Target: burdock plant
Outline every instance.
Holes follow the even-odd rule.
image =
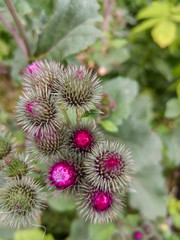
[[[6,225],[17,227],[26,227],[34,221],[41,212],[43,205],[44,196],[40,192],[40,187],[32,178],[25,176],[35,168],[31,165],[42,162],[46,169],[42,175],[45,183],[45,189],[52,190],[60,197],[64,194],[74,196],[79,214],[87,220],[96,223],[102,223],[114,220],[121,212],[125,205],[124,195],[128,189],[134,170],[134,163],[131,152],[124,144],[105,140],[103,135],[96,122],[90,118],[85,121],[85,116],[90,115],[92,109],[97,109],[103,94],[102,85],[98,76],[84,66],[68,65],[65,69],[60,64],[53,61],[36,61],[24,69],[23,80],[23,96],[21,96],[17,105],[17,122],[27,136],[26,149],[29,154],[28,160],[20,155],[12,155],[12,160],[11,164],[3,169],[9,179],[0,196],[0,218]],[[11,152],[12,147],[8,137],[4,135],[0,135],[0,158],[3,158]],[[69,118],[69,114],[76,114],[75,121],[71,120],[75,118]]]

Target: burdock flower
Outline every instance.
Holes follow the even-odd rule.
[[[81,216],[85,218],[85,220],[89,220],[88,219],[92,222],[101,224],[107,222],[115,220],[117,216],[121,213],[124,206],[124,202],[123,197],[119,195],[116,193],[98,189],[93,187],[89,185],[83,185],[81,188],[81,192],[79,192],[77,199],[78,210]]]
[[[50,169],[46,175],[46,180],[49,190],[54,189],[57,193],[57,194],[65,192],[71,194],[71,193],[75,193],[78,189],[80,184],[82,175],[82,171],[77,161],[69,156],[67,155],[68,156],[64,157],[59,156],[59,158],[53,161],[55,162],[49,166]]]
[[[60,111],[54,98],[50,92],[46,89],[45,90],[36,88],[36,90],[30,91],[30,90],[26,93],[24,93],[24,96],[21,96],[17,105],[17,119],[18,123],[22,128],[22,130],[26,131],[30,134],[33,135],[39,133],[47,132],[47,133],[52,129],[56,130],[54,129],[60,128],[61,119],[60,116]]]
[[[62,65],[61,67],[59,62],[51,61],[48,63],[46,59],[44,62],[41,59],[40,61],[36,61],[29,65],[24,69],[23,76],[23,87],[25,90],[29,90],[33,88],[39,87],[43,88],[43,87],[47,86],[50,91],[51,89],[51,92],[56,92],[55,86],[57,81],[59,81],[59,76],[62,71],[63,71],[63,67]]]
[[[143,240],[144,238],[143,237],[144,235],[142,230],[140,229],[138,229],[134,231],[133,235],[133,239],[136,240]]]
[[[43,202],[45,199],[44,193],[41,193],[41,188],[38,183],[37,183],[29,177],[23,177],[20,179],[13,179],[7,182],[1,190],[0,199],[0,221],[4,224],[10,227],[20,228],[21,227],[25,228],[32,224],[34,221],[38,221],[38,215],[41,214],[41,210],[44,206]]]
[[[0,135],[0,160],[2,160],[11,153],[12,153],[13,149],[14,151],[14,147],[13,140],[11,138],[11,134],[9,134],[5,132],[1,132]]]
[[[130,150],[126,148],[124,144],[120,144],[116,142],[109,142],[107,141],[97,146],[93,149],[92,153],[87,156],[85,163],[85,171],[87,175],[87,178],[90,183],[96,187],[107,190],[120,191],[127,187],[131,179],[131,175],[134,169],[134,162],[132,159]]]
[[[30,159],[28,155],[20,154],[14,153],[16,154],[9,155],[5,158],[6,162],[5,166],[4,166],[2,174],[6,177],[9,178],[21,178],[21,177],[26,175],[31,172],[31,171],[33,167],[32,159]]]
[[[89,111],[90,109],[94,109],[96,104],[97,104],[101,101],[102,93],[102,87],[101,83],[96,74],[92,76],[92,70],[86,69],[86,67],[84,66],[79,66],[71,65],[73,66],[68,66],[61,75],[57,86],[59,99],[60,98],[61,105],[66,109],[70,109],[77,108],[84,111],[85,110]]]
[[[79,122],[75,125],[70,126],[70,128],[66,135],[66,144],[70,152],[74,153],[75,154],[84,155],[87,153],[91,152],[92,150],[95,146],[103,141],[103,135],[98,129],[94,122],[84,121],[80,122]]]
[[[59,155],[59,153],[62,148],[62,139],[63,137],[61,132],[59,129],[53,130],[54,129],[49,129],[49,132],[43,132],[43,134],[35,133],[34,136],[30,136],[28,139],[27,144],[27,150],[32,158],[37,161],[42,162],[42,161],[47,162],[53,160],[51,159],[56,159]]]

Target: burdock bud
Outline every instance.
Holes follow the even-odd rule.
[[[141,229],[139,229],[135,230],[135,232],[133,234],[133,239],[136,240],[143,240],[144,238],[143,237],[143,233]]]
[[[142,228],[145,234],[149,236],[151,236],[154,232],[154,226],[148,221],[147,221],[142,224]]]
[[[7,155],[9,156],[5,158],[6,163],[3,169],[3,175],[8,178],[21,178],[21,177],[26,175],[31,172],[31,171],[33,167],[32,159],[30,159],[28,155],[20,154],[14,153],[16,154],[11,155]]]
[[[59,156],[59,158],[53,161],[55,162],[54,163],[50,165],[48,173],[46,174],[46,178],[47,186],[49,190],[54,189],[57,194],[60,194],[65,192],[70,195],[74,193],[78,190],[81,181],[82,175],[82,171],[77,161],[69,156],[64,157]]]
[[[72,152],[72,153],[84,156],[86,153],[90,153],[95,146],[103,141],[103,134],[99,131],[94,122],[84,121],[80,122],[75,125],[72,125],[66,135],[66,144],[70,152]]]
[[[61,75],[60,77],[60,81],[58,83],[57,89],[59,89],[58,92],[59,97],[63,107],[66,109],[77,108],[83,111],[87,110],[88,111],[95,108],[95,105],[99,103],[101,99],[102,95],[102,87],[101,83],[96,74],[92,76],[92,70],[86,69],[86,67],[84,66],[77,66],[71,65],[73,66],[68,66]]]
[[[7,182],[1,190],[0,199],[0,221],[4,224],[10,227],[18,228],[22,227],[25,228],[33,224],[34,221],[38,221],[38,215],[41,214],[41,210],[44,206],[43,202],[45,199],[44,193],[41,193],[41,188],[39,184],[29,177],[23,177],[20,179],[13,179]]]
[[[123,199],[123,197],[116,193],[111,192],[98,189],[91,186],[87,184],[82,186],[80,191],[77,197],[77,202],[78,208],[77,208],[81,216],[85,218],[85,220],[89,220],[88,219],[92,222],[101,224],[107,222],[112,221],[116,219],[117,215],[119,215],[122,210],[124,206]]]
[[[59,75],[63,70],[63,66],[60,66],[60,63],[54,61],[50,61],[49,64],[46,59],[44,62],[42,60],[34,62],[32,64],[27,66],[24,70],[23,75],[23,86],[24,90],[30,90],[37,87],[43,88],[47,86],[48,89],[52,92],[56,92],[55,85],[56,82],[59,81]]]
[[[85,173],[87,174],[87,178],[90,183],[96,187],[110,191],[120,191],[127,187],[131,179],[131,175],[134,169],[134,162],[132,159],[130,150],[126,148],[124,144],[120,144],[116,142],[109,142],[107,141],[95,147],[92,152],[86,159],[85,166]]]
[[[0,135],[0,160],[2,160],[10,154],[14,149],[13,139],[12,141],[11,139],[11,134],[9,134],[5,132],[1,132]]]
[[[52,95],[49,91],[41,89],[35,89],[37,90],[30,91],[30,90],[26,93],[24,93],[24,96],[21,96],[17,105],[17,119],[18,123],[22,128],[22,130],[26,131],[30,134],[33,135],[39,133],[47,132],[48,134],[51,129],[55,130],[60,128],[61,119],[60,116],[60,111],[53,96]]]
[[[59,152],[62,148],[62,139],[63,137],[61,132],[58,128],[57,130],[49,129],[49,132],[43,132],[43,134],[35,133],[34,136],[30,136],[28,139],[27,144],[27,150],[32,158],[37,161],[40,162],[42,161],[47,162],[57,158],[59,156]]]

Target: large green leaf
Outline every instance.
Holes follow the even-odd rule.
[[[165,115],[167,118],[174,118],[180,116],[180,100],[176,98],[173,98],[171,99],[167,102],[166,108]]]
[[[131,111],[131,106],[133,101],[137,95],[138,91],[138,83],[128,78],[118,77],[104,83],[104,92],[109,94],[117,103],[117,107],[115,111],[110,114],[109,120],[110,120],[116,124],[118,125],[122,124],[123,120],[127,118],[129,115]]]
[[[161,1],[152,3],[152,5],[146,7],[140,10],[137,16],[137,19],[152,18],[162,18],[169,15],[170,13],[170,9],[171,11],[172,5],[170,3],[166,2],[159,2]]]
[[[154,19],[149,19],[144,21],[136,26],[132,29],[132,33],[138,33],[144,31],[153,27],[159,20],[160,19],[156,18]]]
[[[38,229],[24,229],[26,230],[21,230],[16,232],[15,235],[15,236],[14,240],[38,240],[42,239],[44,232],[42,230]],[[50,234],[48,234],[44,236],[43,240],[54,240],[54,237]]]
[[[112,223],[108,224],[104,224],[102,225],[96,224],[90,224],[89,227],[89,240],[110,240],[111,235],[112,235],[115,230],[115,225]]]
[[[0,225],[0,237],[7,240],[13,240],[13,236],[16,230],[12,229],[7,228],[9,227],[3,227],[5,226]]]
[[[40,35],[36,52],[35,51],[35,56],[44,55],[51,53],[51,57],[56,58],[63,58],[67,56],[78,52],[85,49],[90,45],[94,43],[97,38],[101,36],[100,30],[95,27],[95,23],[101,20],[98,10],[99,7],[96,0],[87,1],[89,0],[65,0],[58,0],[56,11],[47,24]]]
[[[162,48],[169,46],[176,38],[177,32],[176,24],[170,21],[166,20],[164,20],[157,24],[153,29],[151,33],[154,41]]]
[[[88,239],[88,226],[89,226],[88,222],[86,222],[82,219],[78,219],[74,220],[71,226],[70,236],[70,240],[83,240]]]
[[[170,132],[162,134],[162,140],[164,143],[166,147],[166,149],[167,155],[170,160],[174,162],[175,165],[180,165],[180,129],[174,129],[176,130],[171,130]]]
[[[156,164],[157,165],[153,164],[149,166],[146,166],[136,173],[136,174],[132,183],[132,187],[137,191],[135,192],[130,192],[130,202],[131,206],[136,208],[139,209],[142,215],[149,219],[155,219],[156,217],[163,216],[163,218],[166,214],[166,210],[167,192],[165,182],[163,177],[162,176],[162,171],[161,166]]]
[[[131,148],[133,155],[134,158],[136,162],[136,168],[139,172],[143,167],[150,167],[153,165],[158,165],[161,159],[161,152],[162,144],[158,135],[151,131],[150,127],[142,121],[136,121],[133,119],[129,119],[120,126],[119,129],[118,133],[114,133],[113,135],[118,138],[121,142],[125,143],[127,146]]]
[[[60,199],[55,198],[53,197],[49,197],[48,200],[48,205],[53,209],[60,212],[70,211],[75,209],[75,206],[74,201],[64,197],[63,195]]]

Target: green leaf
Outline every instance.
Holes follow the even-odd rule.
[[[174,118],[180,116],[180,100],[176,98],[173,98],[171,99],[167,102],[166,107],[165,116],[168,118]]]
[[[180,83],[178,83],[176,89],[178,99],[180,100]]]
[[[71,226],[70,237],[70,239],[68,240],[83,240],[88,239],[88,224],[89,226],[88,222],[86,222],[82,219],[77,219],[75,220],[74,220]]]
[[[74,201],[64,197],[63,195],[61,198],[62,199],[58,199],[53,197],[49,197],[48,200],[48,205],[53,209],[56,211],[60,212],[71,211],[75,209],[75,205]]]
[[[167,192],[164,178],[162,176],[162,171],[161,166],[156,164],[149,166],[147,166],[143,168],[139,171],[136,174],[132,183],[132,187],[137,191],[135,192],[130,192],[130,203],[132,207],[139,209],[142,215],[149,219],[154,219],[158,217],[166,216],[166,210]]]
[[[40,55],[44,56],[50,53],[52,58],[63,58],[83,50],[95,42],[97,38],[101,36],[101,32],[95,27],[95,23],[101,20],[98,10],[99,6],[95,0],[87,1],[89,0],[75,0],[77,1],[69,0],[59,0],[57,6],[56,12],[54,14],[50,19],[48,23],[43,30],[39,37],[37,49],[35,53],[35,57]]]
[[[103,120],[102,122],[101,120],[101,125],[106,131],[113,132],[118,132],[118,128],[112,121],[108,120]]]
[[[136,162],[136,170],[140,171],[140,169],[141,169],[147,166],[147,167],[151,167],[153,165],[158,165],[160,161],[162,156],[161,154],[162,144],[160,139],[157,134],[151,131],[150,127],[142,121],[135,121],[134,119],[130,119],[126,121],[119,127],[119,129],[118,133],[111,134],[114,135],[112,136],[118,137],[119,140],[125,144],[132,150],[133,156]]]
[[[152,18],[156,18],[154,17],[161,18],[162,18],[169,15],[170,13],[170,9],[171,11],[172,5],[170,3],[166,2],[153,2],[152,5],[151,5],[140,10],[137,16],[137,19]]]
[[[27,229],[25,230],[21,230],[16,232],[15,235],[14,240],[38,240],[42,239],[42,237],[44,233],[42,230],[38,229]],[[43,240],[54,240],[54,237],[50,234],[46,234],[48,235],[45,235]]]
[[[166,20],[165,20],[156,25],[151,32],[153,39],[161,48],[164,48],[170,45],[175,40],[177,35],[177,31],[176,24],[170,21]]]
[[[151,28],[156,25],[159,21],[158,17],[157,19],[150,19],[146,20],[139,24],[135,27],[132,29],[132,33],[138,33],[146,30]]]
[[[2,237],[4,239],[13,240],[13,236],[16,230],[8,228],[0,224],[0,237]]]
[[[119,125],[122,124],[123,120],[127,118],[129,115],[131,111],[131,106],[133,101],[137,95],[138,91],[138,83],[128,78],[118,77],[104,83],[104,92],[109,94],[117,103],[117,107],[115,111],[110,114],[109,120],[113,122],[115,125]]]
[[[132,119],[139,120],[147,123],[148,124],[149,124],[153,117],[153,110],[152,112],[153,105],[151,96],[147,94],[142,94],[137,97],[133,103],[132,108],[131,115]]]
[[[109,223],[111,224],[105,224],[101,225],[97,224],[90,224],[89,227],[89,240],[109,240],[111,235],[112,235],[115,230],[115,227],[113,223]]]
[[[166,150],[168,158],[173,161],[176,166],[180,165],[180,134],[180,129],[174,129],[176,130],[171,130],[170,132],[162,134],[162,140],[166,147]]]

